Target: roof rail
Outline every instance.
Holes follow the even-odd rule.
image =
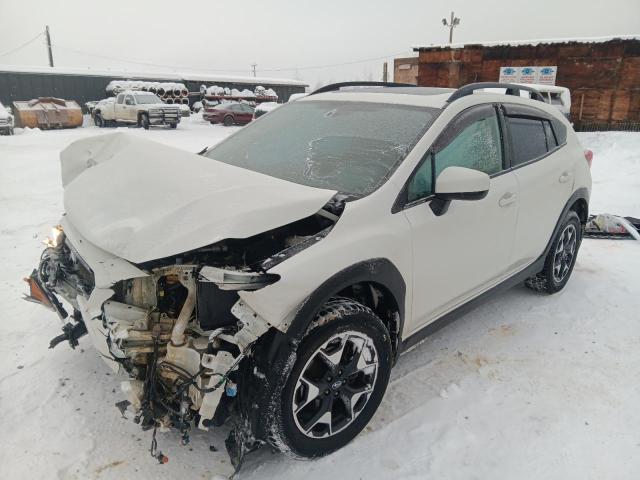
[[[339,89],[343,87],[360,86],[369,86],[392,87],[417,87],[413,84],[401,83],[388,82],[368,81],[352,81],[350,82],[343,82],[331,84],[322,87],[312,92],[308,96],[312,95],[341,90]]]
[[[542,95],[538,91],[531,87],[516,84],[493,82],[478,82],[465,85],[456,90],[448,99],[446,103],[451,103],[458,99],[472,94],[477,90],[489,88],[506,88],[506,95],[520,96],[520,91],[526,91],[530,92],[531,99],[537,100],[546,103],[546,101]]]

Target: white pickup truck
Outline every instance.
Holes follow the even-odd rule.
[[[125,91],[117,95],[114,101],[103,100],[96,105],[92,113],[96,127],[106,127],[116,123],[129,123],[136,124],[146,129],[155,125],[167,125],[171,128],[176,128],[181,119],[181,113],[178,105],[165,105],[158,96],[150,92],[138,91]]]

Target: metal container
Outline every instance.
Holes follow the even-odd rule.
[[[83,119],[81,107],[74,101],[69,101],[62,99],[51,97],[42,97],[28,101],[17,101],[13,102],[16,126],[45,129],[68,128],[75,128],[82,125]]]

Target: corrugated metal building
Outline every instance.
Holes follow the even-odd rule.
[[[474,43],[454,45],[436,45],[413,48],[419,53],[418,86],[458,87],[468,83],[486,81],[498,81],[501,67],[514,66],[557,66],[556,85],[570,88],[572,100],[571,116],[577,129],[640,129],[640,36],[522,41],[516,42]]]
[[[81,105],[88,101],[99,100],[106,97],[106,86],[112,80],[134,80],[184,83],[193,95],[189,95],[192,101],[197,101],[201,85],[211,86],[216,85],[223,87],[254,90],[257,85],[272,89],[277,93],[280,102],[286,102],[291,94],[304,92],[307,85],[303,82],[294,80],[253,77],[242,77],[193,73],[142,73],[99,71],[81,69],[54,67],[34,67],[4,66],[0,65],[0,102],[8,106],[14,101],[29,100],[34,98],[52,96],[76,101]]]

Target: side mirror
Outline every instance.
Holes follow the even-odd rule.
[[[439,216],[445,213],[448,209],[449,205],[452,200],[479,200],[485,198],[488,193],[490,185],[490,178],[486,173],[467,168],[452,166],[444,169],[438,176],[436,180],[435,191],[435,197],[430,206],[435,215]]]

